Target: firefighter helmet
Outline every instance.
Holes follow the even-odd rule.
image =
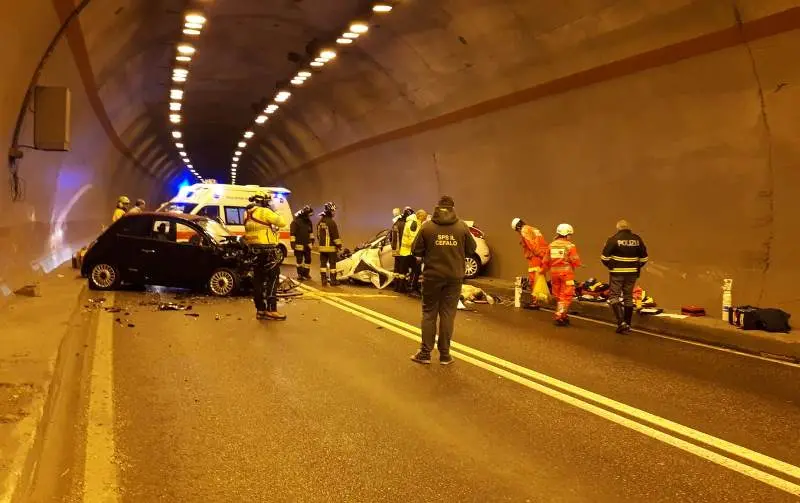
[[[330,213],[328,214],[335,212],[337,208],[335,203],[333,202],[329,202],[325,203],[324,208],[325,213]]]
[[[118,203],[121,204],[130,204],[130,200],[127,196],[123,195],[118,198]]]
[[[559,236],[563,236],[565,237],[574,234],[574,230],[572,226],[569,224],[563,223],[558,225],[556,232]]]
[[[517,217],[512,220],[511,225],[512,229],[516,231],[520,231],[522,227],[525,223],[521,218]]]
[[[410,216],[415,213],[412,207],[406,206],[403,211],[402,213],[402,217],[404,218],[408,218]]]

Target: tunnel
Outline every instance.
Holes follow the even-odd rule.
[[[520,216],[550,237],[560,222],[572,223],[588,276],[604,275],[598,256],[619,217],[628,219],[647,242],[652,258],[642,280],[663,305],[717,305],[722,279],[732,278],[741,302],[796,308],[795,285],[799,278],[793,254],[797,149],[793,148],[795,68],[783,62],[797,42],[798,12],[793,1],[564,2],[508,1],[401,2],[388,15],[370,13],[368,2],[276,1],[272,2],[88,2],[45,59],[36,84],[68,87],[72,97],[72,144],[68,152],[24,151],[2,196],[2,282],[10,291],[92,239],[105,222],[117,196],[124,193],[156,205],[170,198],[182,182],[193,181],[174,144],[182,143],[200,176],[230,182],[230,160],[245,130],[255,132],[240,160],[238,184],[286,185],[296,206],[337,202],[345,240],[357,243],[389,225],[393,206],[433,207],[440,194],[452,195],[463,218],[474,221],[488,235],[494,258],[485,274],[507,278],[518,276],[524,265],[509,221]],[[24,2],[3,16],[8,72],[3,80],[3,137],[10,139],[33,74],[51,40],[78,4],[69,0]],[[175,142],[169,118],[171,75],[177,44],[187,40],[196,46],[182,104],[182,142]],[[300,87],[288,83],[326,43],[337,48],[340,54]],[[208,25],[197,39],[180,33],[183,11],[205,11]],[[355,44],[337,47],[334,41],[349,22],[364,18],[372,26]],[[253,120],[283,87],[293,92],[289,101],[263,126]],[[19,144],[29,144],[34,120],[31,111],[23,113]]]
[[[90,424],[95,396],[116,395],[117,440],[133,467],[105,485],[89,485],[111,473],[89,455],[111,449],[86,429],[86,494],[128,484],[123,501],[525,501],[662,501],[780,501],[800,494],[797,424],[799,335],[746,337],[718,318],[732,280],[733,305],[800,312],[797,221],[800,210],[800,64],[800,0],[27,0],[2,4],[0,39],[4,60],[0,89],[0,137],[5,138],[7,182],[0,186],[0,330],[39,349],[8,344],[9,360],[0,351],[0,446],[18,408],[2,409],[7,389],[12,404],[31,389],[30,406],[51,420],[29,435],[32,450],[11,473],[20,480],[15,501],[51,501],[80,470],[51,485],[71,463],[68,413],[88,399]],[[384,347],[376,332],[420,341],[418,301],[380,304],[382,296],[348,286],[334,293],[299,287],[318,304],[290,303],[287,339],[255,339],[250,306],[195,301],[195,311],[174,313],[170,326],[153,312],[132,320],[150,297],[125,291],[104,299],[84,288],[77,312],[57,326],[59,303],[46,294],[28,308],[19,303],[27,288],[77,276],[68,263],[109,227],[119,196],[142,200],[151,211],[171,200],[182,188],[205,185],[285,187],[293,213],[308,204],[316,217],[332,201],[344,246],[350,248],[393,226],[393,208],[434,209],[443,195],[452,198],[458,218],[473,222],[492,252],[476,283],[500,303],[512,304],[514,282],[529,270],[512,219],[521,218],[553,242],[558,224],[569,223],[582,263],[574,279],[608,281],[603,247],[623,218],[647,245],[649,260],[637,284],[677,319],[708,313],[685,334],[665,321],[648,321],[637,335],[612,340],[614,324],[606,304],[572,324],[573,340],[553,331],[549,312],[467,310],[463,346],[454,346],[459,371],[434,383],[373,359],[400,350],[401,338]],[[45,348],[27,334],[58,334],[65,326],[71,333],[29,378],[15,377],[13,366]],[[452,464],[451,478],[425,492],[423,477]],[[158,290],[154,310],[186,310],[187,306]],[[261,464],[269,452],[285,462],[269,476]],[[558,400],[529,402],[508,384]],[[465,369],[492,372],[492,389]],[[243,480],[270,480],[273,497]],[[176,475],[172,482],[144,466],[150,463]],[[48,127],[61,135],[54,146],[41,139]],[[55,372],[57,385],[28,384]],[[282,451],[269,435],[298,447]],[[266,420],[243,402],[270,410]],[[36,455],[63,449],[38,465]],[[420,455],[433,443],[438,450],[427,459]],[[293,420],[306,430],[286,433]],[[6,488],[0,463],[0,502]],[[97,425],[116,422],[102,413]],[[199,368],[218,369],[211,379]],[[251,454],[250,445],[270,446]]]

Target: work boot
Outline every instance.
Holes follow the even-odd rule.
[[[256,318],[258,320],[264,320],[268,319],[267,312],[265,311],[257,311]]]
[[[307,280],[312,280],[312,278],[310,272],[310,268],[306,268],[304,271],[304,278]]]
[[[453,357],[448,353],[446,354],[442,354],[440,353],[439,359],[440,365],[449,365],[453,363],[454,361]]]
[[[274,321],[282,321],[287,319],[286,315],[278,312],[277,307],[277,299],[273,299],[269,301],[266,314],[266,319]]]
[[[300,282],[301,281],[305,279],[305,275],[303,267],[297,266],[296,271],[297,269],[297,278]]]
[[[617,325],[616,333],[623,333],[625,329],[624,311],[623,307],[620,303],[616,302],[612,304],[611,303],[611,307],[616,319]]]
[[[627,331],[630,331],[632,323],[632,317],[634,310],[633,306],[625,306],[624,309],[624,313],[625,323],[627,326]]]
[[[341,284],[340,283],[337,278],[337,274],[338,273],[334,272],[332,273],[331,274],[331,280],[330,282],[331,286],[338,286]]]
[[[321,284],[323,287],[328,285],[328,277],[327,273],[323,273],[325,272],[321,273]]]

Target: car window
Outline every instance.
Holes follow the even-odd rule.
[[[201,220],[196,222],[207,232],[210,234],[216,243],[222,243],[226,241],[226,237],[228,237],[232,235],[223,225],[218,222],[214,220]]]
[[[219,206],[203,206],[196,214],[207,217],[211,219],[215,219],[219,218]]]
[[[133,237],[148,237],[149,233],[148,218],[136,218],[130,216],[120,219],[114,227],[114,232],[118,235]]]
[[[185,214],[190,214],[197,206],[197,204],[191,203],[182,203],[170,202],[160,209],[159,211],[164,212],[180,213]]]
[[[244,225],[244,221],[246,212],[246,207],[237,207],[225,206],[225,225]]]

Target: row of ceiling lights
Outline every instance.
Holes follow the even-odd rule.
[[[314,69],[318,71],[337,56],[337,51],[331,47],[322,49],[314,60],[309,63],[310,68],[299,71],[290,81],[291,85],[298,87],[304,85],[306,81],[312,77]],[[254,119],[255,125],[263,125],[269,120],[269,116],[275,114],[283,103],[287,102],[292,95],[291,91],[281,90],[274,96],[273,101]],[[363,21],[354,21],[349,25],[349,29],[336,39],[336,45],[345,46],[353,44],[358,38],[369,30],[369,24]],[[247,129],[238,143],[232,158],[230,173],[232,184],[236,184],[238,166],[243,150],[247,147],[247,143],[254,135],[253,129]],[[372,11],[379,14],[390,13],[393,7],[391,2],[378,2],[372,6]]]
[[[183,141],[183,134],[177,126],[182,122],[181,110],[185,84],[189,73],[188,67],[196,52],[195,47],[188,41],[199,36],[206,22],[206,18],[202,15],[197,13],[190,13],[185,15],[183,33],[185,35],[184,39],[177,47],[175,59],[176,62],[172,74],[172,84],[170,92],[169,115],[169,122],[175,126],[172,133],[176,148],[184,164],[198,182],[202,182],[202,178],[195,169],[185,149]]]

